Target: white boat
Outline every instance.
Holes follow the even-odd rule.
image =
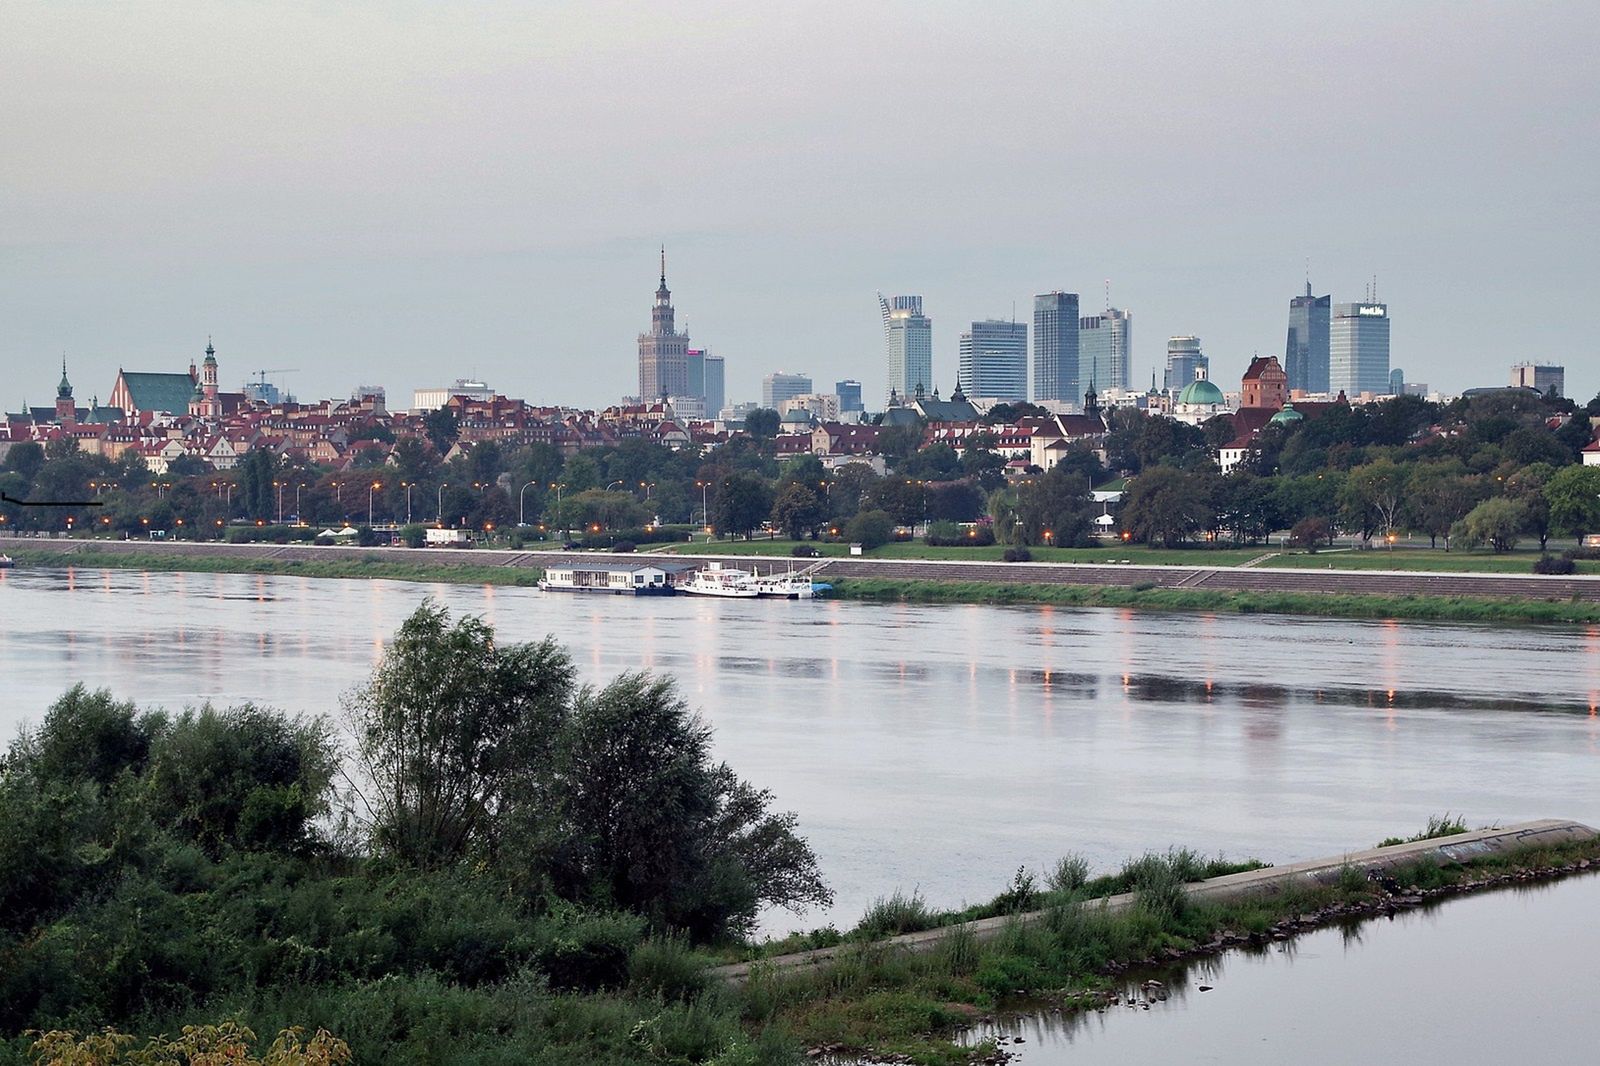
[[[0,569],[5,569],[14,568],[15,564],[14,560],[8,555],[0,554]]]
[[[720,563],[712,562],[678,585],[678,590],[686,594],[735,598],[755,598],[761,594],[755,578],[750,572],[734,568],[725,567]]]
[[[791,572],[775,573],[764,576],[759,576],[754,579],[758,596],[766,598],[809,599],[814,597],[814,586],[810,574]]]

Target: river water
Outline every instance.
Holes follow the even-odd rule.
[[[1379,1063],[1449,1063],[1453,1066],[1504,1066],[1508,1063],[1573,1064],[1597,1061],[1590,1018],[1595,972],[1593,918],[1600,906],[1600,875],[1589,874],[1543,885],[1490,892],[1383,919],[1323,930],[1255,951],[1236,951],[1160,974],[1169,996],[1149,1004],[1136,985],[1125,990],[1137,1005],[1009,1020],[975,1035],[1001,1035],[1017,1066],[1165,1066],[1174,1062],[1239,1066],[1343,1066]]]
[[[1600,628],[1516,628],[1072,609],[578,596],[492,587],[75,569],[0,570],[0,734],[8,737],[78,680],[151,706],[253,700],[304,713],[336,714],[340,694],[366,677],[388,636],[424,596],[488,618],[506,640],[558,636],[591,682],[636,668],[670,673],[715,730],[715,753],[798,814],[838,900],[828,911],[770,917],[768,931],[853,922],[874,898],[899,887],[943,906],[990,898],[1020,865],[1040,872],[1066,851],[1082,852],[1098,870],[1144,850],[1179,845],[1278,862],[1333,854],[1421,827],[1431,813],[1460,812],[1473,826],[1551,816],[1600,823]]]

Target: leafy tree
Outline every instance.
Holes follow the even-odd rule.
[[[1181,545],[1212,524],[1214,513],[1197,479],[1170,466],[1158,465],[1148,469],[1131,481],[1123,502],[1122,515],[1123,526],[1139,541],[1153,545],[1158,542],[1166,548]]]
[[[792,481],[781,488],[773,504],[770,520],[774,526],[784,530],[790,539],[800,539],[803,535],[811,533],[825,520],[822,502],[817,493],[805,485]]]
[[[1543,493],[1549,506],[1549,519],[1551,527],[1560,533],[1581,538],[1587,532],[1600,528],[1600,467],[1573,465],[1558,470],[1544,486]]]
[[[1259,543],[1284,524],[1277,508],[1277,499],[1270,482],[1245,470],[1237,470],[1216,480],[1213,504],[1219,526],[1230,532],[1236,542]]]
[[[1049,413],[1045,408],[1026,402],[996,404],[982,415],[980,421],[987,425],[1014,424],[1023,418],[1033,418],[1048,417]]]
[[[864,462],[848,462],[833,471],[825,491],[825,506],[833,517],[847,519],[855,515],[874,484],[879,481],[879,476],[870,465]]]
[[[1526,525],[1526,509],[1520,502],[1503,497],[1493,497],[1480,503],[1459,522],[1457,534],[1469,547],[1488,542],[1496,553],[1506,552],[1514,548]]]
[[[887,512],[880,510],[869,510],[856,514],[845,526],[842,533],[843,539],[852,543],[861,543],[866,550],[874,549],[890,542],[893,537],[895,524],[894,520]]]
[[[563,497],[554,519],[563,529],[612,530],[637,528],[648,523],[651,516],[649,510],[631,493],[592,489]]]
[[[446,455],[459,437],[459,420],[454,410],[448,407],[442,407],[425,415],[423,420],[424,430],[436,453],[442,456]]]
[[[1419,464],[1413,469],[1407,488],[1405,506],[1406,524],[1429,535],[1431,547],[1437,547],[1438,537],[1445,537],[1445,549],[1449,551],[1451,530],[1476,504],[1479,494],[1474,480],[1463,474],[1460,464],[1453,461],[1449,463]]]
[[[955,451],[948,443],[939,442],[917,450],[902,465],[900,469],[908,477],[926,480],[950,480],[960,476],[962,472],[962,463]]]
[[[1551,532],[1551,514],[1549,502],[1544,493],[1544,488],[1556,472],[1554,467],[1541,463],[1536,463],[1511,473],[1505,480],[1506,495],[1524,506],[1526,516],[1525,531],[1538,539],[1541,552],[1545,551]]]
[[[766,479],[751,473],[734,473],[723,478],[711,503],[711,526],[721,535],[748,534],[761,526],[773,510],[772,490]]]
[[[984,513],[985,497],[978,482],[967,479],[925,485],[926,515],[930,520],[941,520],[955,522],[972,522]]]
[[[900,477],[889,477],[875,480],[868,488],[861,504],[864,509],[885,511],[891,516],[896,524],[909,526],[919,524],[926,514],[927,502],[924,486],[912,479]]]
[[[1363,540],[1369,540],[1374,533],[1381,529],[1387,534],[1393,532],[1406,497],[1408,470],[1388,459],[1381,459],[1352,469],[1340,495],[1341,519],[1346,526],[1360,532]]]
[[[898,469],[920,448],[925,432],[923,425],[919,419],[915,424],[889,426],[880,428],[876,444],[878,453],[884,457],[891,467]]]
[[[360,776],[355,788],[376,845],[403,862],[424,868],[449,864],[475,853],[492,854],[498,842],[498,813],[515,803],[536,801],[551,762],[554,737],[566,718],[575,671],[569,656],[550,639],[534,644],[496,644],[492,628],[478,618],[466,617],[452,624],[448,611],[428,600],[403,623],[368,682],[345,696]]]
[[[745,430],[751,437],[762,440],[775,438],[781,425],[781,417],[776,410],[768,408],[759,408],[747,414],[744,425]]]
[[[1081,546],[1092,543],[1093,519],[1098,510],[1094,505],[1086,481],[1065,464],[1058,464],[1048,472],[1014,489],[1013,526],[1009,531],[1008,542],[1025,545],[1044,545]]]
[[[257,448],[249,451],[239,466],[239,488],[235,497],[241,511],[248,518],[264,520],[272,518],[274,514],[275,491],[272,482],[277,479],[279,465],[276,456],[267,449]]]
[[[11,445],[6,454],[5,469],[18,473],[30,483],[45,460],[44,448],[35,441],[21,441]]]

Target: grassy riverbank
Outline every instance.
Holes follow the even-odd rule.
[[[254,558],[232,555],[196,555],[162,552],[124,553],[89,549],[69,553],[29,548],[11,552],[20,566],[76,567],[210,573],[238,573],[344,579],[382,579],[434,583],[485,584],[508,586],[535,586],[542,571],[534,568],[500,566],[488,564],[436,565],[393,562],[357,549],[339,549],[337,557],[304,561]]]
[[[1095,586],[888,579],[844,578],[832,580],[835,597],[880,602],[1003,604],[1130,608],[1175,611],[1205,611],[1256,614],[1291,614],[1339,618],[1512,623],[1600,624],[1600,603],[1535,601],[1499,598],[1396,595],[1289,593],[1129,586]]]
[[[807,1046],[844,1054],[870,1053],[933,1066],[954,1066],[979,1060],[992,1049],[956,1046],[951,1034],[996,1010],[1083,1009],[1098,1006],[1118,987],[1120,974],[1142,967],[1152,968],[1246,944],[1260,944],[1322,925],[1388,913],[1454,893],[1558,873],[1600,860],[1600,840],[1493,856],[1457,866],[1424,859],[1394,871],[1385,888],[1351,868],[1333,886],[1294,886],[1273,894],[1220,903],[1189,900],[1182,889],[1196,861],[1183,851],[1133,861],[1117,877],[1139,894],[1135,907],[1111,915],[1093,905],[1098,885],[1066,886],[1042,899],[1044,918],[1031,924],[1010,923],[999,938],[985,943],[959,929],[932,952],[914,955],[865,942],[827,970],[783,975],[757,971],[739,993],[746,1023],[778,1024]]]

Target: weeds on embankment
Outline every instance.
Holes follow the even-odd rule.
[[[994,1050],[989,1045],[957,1046],[952,1035],[981,1017],[1010,1003],[1035,1009],[1042,1003],[1069,1009],[1101,1006],[1125,970],[1219,951],[1230,946],[1282,939],[1326,922],[1357,919],[1421,903],[1436,896],[1510,880],[1526,880],[1600,860],[1600,840],[1487,857],[1464,865],[1445,864],[1429,856],[1390,872],[1377,883],[1353,867],[1332,884],[1294,883],[1272,893],[1221,902],[1190,900],[1183,886],[1198,873],[1193,853],[1177,851],[1134,859],[1115,875],[1086,881],[1077,892],[1043,894],[1042,917],[1027,924],[1013,917],[997,937],[982,943],[969,926],[958,925],[931,951],[917,955],[878,941],[855,939],[861,928],[841,938],[846,945],[829,968],[781,973],[757,963],[737,995],[747,1025],[780,1027],[810,1048],[841,1054],[870,1053],[935,1066],[981,1061]],[[1094,897],[1133,890],[1135,906],[1113,914],[1095,905]]]

